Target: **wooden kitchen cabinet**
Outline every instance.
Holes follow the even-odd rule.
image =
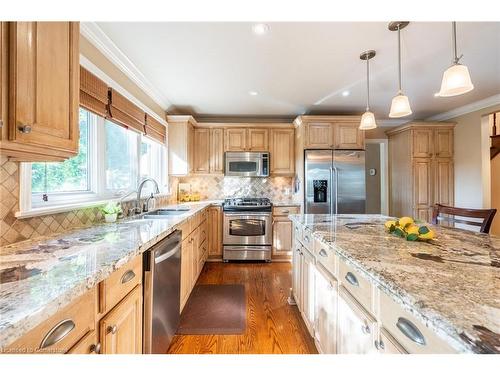
[[[317,264],[317,268],[315,284],[315,326],[314,331],[316,344],[321,354],[335,354],[337,350],[337,322],[338,284],[334,277],[326,270],[322,266]]]
[[[339,289],[338,308],[338,354],[367,354],[376,351],[374,343],[376,338],[377,329],[377,325],[376,321],[341,285]]]
[[[311,335],[314,333],[314,324],[315,302],[314,298],[315,292],[315,274],[314,257],[304,246],[300,252],[301,258],[301,294],[300,301],[301,299],[302,316],[307,327]]]
[[[67,354],[101,354],[101,345],[98,339],[98,336],[95,330],[93,330],[86,335],[76,344],[71,349]]]
[[[430,221],[433,205],[437,203],[454,206],[454,198],[453,123],[436,123],[419,122],[408,124],[386,132],[389,139],[389,179],[390,187],[389,212],[391,216],[411,216],[424,221]]]
[[[301,279],[302,263],[302,259],[301,254],[302,246],[300,242],[296,238],[296,236],[294,236],[292,251],[292,294],[299,311],[303,310],[302,309],[301,291],[302,283]]]
[[[5,74],[8,74],[9,100],[6,108],[3,100],[2,116],[4,120],[0,148],[3,154],[22,161],[60,161],[74,156],[78,153],[79,131],[79,22],[9,22],[8,27],[2,22],[2,90],[5,90]],[[4,46],[7,41],[5,33],[8,33],[8,49]],[[8,109],[8,121],[5,123],[5,113]],[[8,73],[6,63],[5,54],[8,54]]]
[[[273,259],[290,259],[292,252],[292,241],[293,235],[292,230],[293,226],[291,221],[287,216],[291,214],[297,214],[301,211],[298,206],[275,206],[272,211],[273,219],[273,240],[272,255]]]
[[[244,128],[228,128],[224,130],[224,138],[225,148],[224,146],[225,151],[247,151],[247,130]]]
[[[337,149],[351,150],[354,149],[365,149],[364,131],[359,129],[359,124],[353,123],[336,123],[334,126],[334,148]]]
[[[312,122],[307,124],[305,130],[306,134],[305,139],[305,148],[310,149],[324,149],[333,148],[333,144],[334,130],[333,124],[329,123],[316,123]]]
[[[224,133],[223,129],[210,129],[210,141],[209,162],[210,174],[222,174],[224,171]]]
[[[0,22],[0,148],[1,150],[2,141],[8,139],[8,118],[7,114],[8,100],[8,77],[7,73],[8,55],[8,22]]]
[[[270,142],[270,152],[271,166],[270,173],[274,175],[293,176],[295,172],[295,142],[294,144],[295,134],[294,129],[271,129]]]
[[[194,144],[193,149],[193,173],[198,174],[208,174],[210,171],[210,130],[207,128],[194,128],[194,136],[193,140]]]
[[[187,238],[182,241],[181,252],[181,269],[180,292],[180,307],[181,312],[188,298],[191,291],[192,281],[192,263],[191,259],[193,252],[193,238],[190,234]]]
[[[199,153],[195,151],[195,134],[194,127],[196,122],[192,116],[176,115],[167,116],[168,128],[169,173],[170,175],[179,176],[186,176],[193,172],[194,166],[194,157]],[[208,158],[208,145],[205,145],[205,149],[201,151],[204,156]],[[202,162],[202,165],[198,168],[208,168],[208,166]]]
[[[247,131],[248,146],[247,151],[269,151],[269,133],[268,129],[260,128],[248,128]]]
[[[393,336],[383,328],[380,329],[379,340],[377,346],[378,351],[383,354],[407,354],[407,352]]]
[[[222,257],[222,207],[218,206],[213,206],[208,208],[208,257],[212,259],[221,259]]]
[[[138,286],[112,309],[100,322],[100,326],[101,350],[103,354],[142,354],[142,288]]]

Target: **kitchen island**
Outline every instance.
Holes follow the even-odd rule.
[[[390,324],[384,312],[392,304],[396,304],[416,323],[403,325],[408,319],[399,318],[397,322],[406,332],[404,339],[411,336],[413,340],[410,344],[419,350],[430,344],[414,335],[417,324],[429,330],[443,346],[449,352],[500,353],[500,238],[463,230],[431,226],[436,233],[436,239],[429,242],[411,242],[387,233],[383,223],[390,218],[378,215],[290,215],[294,228],[294,253],[303,254],[305,249],[311,258],[304,263],[319,264],[322,269],[327,269],[332,280],[338,280],[337,288],[346,289],[348,296],[354,295],[366,308],[369,319],[373,319],[373,326],[382,331],[386,328],[397,334],[402,333],[394,327],[384,327]],[[307,304],[311,305],[311,297],[304,294],[314,292],[311,282],[310,272],[300,275],[303,284],[305,278],[309,278],[309,285],[299,294],[294,290],[295,297],[309,302],[302,303],[304,320],[310,320],[312,334],[319,318],[309,311]],[[364,279],[371,290],[365,293],[356,291],[364,286]],[[300,265],[294,259],[294,279]],[[381,340],[375,338],[375,347],[379,349]],[[302,282],[294,280],[294,289]],[[328,263],[328,257],[335,257],[335,261]],[[368,324],[363,332],[371,332]],[[353,274],[359,275],[357,280]]]

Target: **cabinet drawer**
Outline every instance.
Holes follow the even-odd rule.
[[[96,331],[94,330],[85,335],[79,342],[72,347],[68,354],[100,354],[100,348],[101,346],[98,340]]]
[[[100,311],[104,313],[110,310],[130,292],[134,287],[142,282],[142,257],[140,254],[126,264],[124,265],[114,272],[100,284],[101,288],[100,301]]]
[[[335,251],[331,249],[315,238],[314,243],[314,252],[316,259],[316,261],[323,265],[327,271],[333,275],[334,277],[338,279],[338,257],[335,252]]]
[[[299,207],[295,206],[285,206],[281,207],[273,207],[273,216],[287,216],[291,214],[296,214],[300,213],[300,211]]]
[[[432,354],[445,353],[454,353],[457,352],[447,344],[421,322],[415,318],[412,314],[405,310],[389,296],[385,293],[381,291],[380,296],[380,318],[382,325],[397,341],[404,349],[410,353]]]
[[[182,240],[186,239],[190,234],[191,232],[191,219],[188,219],[182,223],[178,228],[178,229],[182,231]]]
[[[302,232],[302,242],[305,248],[306,247],[312,254],[314,251],[314,245],[312,233],[309,230],[305,229]]]
[[[200,223],[202,223],[207,220],[208,216],[208,211],[209,210],[205,209],[201,212],[200,217]]]
[[[207,236],[207,223],[206,221],[200,226],[199,231],[199,242],[200,244],[204,242],[206,242]]]
[[[373,294],[373,286],[370,282],[351,266],[347,264],[344,260],[339,260],[339,281],[357,300],[369,313],[374,313]]]
[[[65,353],[87,333],[95,329],[96,297],[96,288],[94,288],[64,308],[26,334],[6,349],[6,353]]]

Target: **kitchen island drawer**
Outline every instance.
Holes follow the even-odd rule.
[[[45,353],[60,354],[68,352],[84,335],[95,329],[96,298],[97,299],[95,287],[77,299],[34,328],[3,351],[11,354],[22,353]]]
[[[272,210],[273,214],[273,216],[286,216],[294,214],[299,214],[301,209],[297,206],[274,206]]]
[[[375,313],[374,294],[374,288],[372,283],[358,272],[353,266],[347,264],[345,260],[341,259],[339,261],[339,281],[356,299],[367,311],[373,314]]]
[[[311,231],[305,228],[302,231],[302,244],[312,253],[314,253],[314,243],[312,233]]]
[[[380,319],[383,328],[389,332],[408,353],[422,354],[456,353],[456,351],[440,338],[409,312],[403,309],[403,307],[396,302],[384,292],[380,292]]]
[[[323,265],[327,271],[337,279],[338,279],[338,257],[334,250],[324,244],[315,238],[314,243],[314,252],[316,259],[316,261]]]
[[[133,290],[135,286],[142,283],[142,255],[139,255],[130,261],[111,274],[109,278],[105,279],[100,285],[100,312],[104,313],[109,311],[131,291]]]

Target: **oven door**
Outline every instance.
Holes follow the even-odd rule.
[[[223,234],[223,241],[224,245],[272,245],[272,226],[271,213],[255,213],[247,212],[243,213],[240,212],[236,213],[224,213]]]
[[[239,153],[239,155],[235,156],[226,155],[225,170],[225,175],[228,176],[253,177],[257,177],[262,175],[262,158],[255,154],[247,153]]]

